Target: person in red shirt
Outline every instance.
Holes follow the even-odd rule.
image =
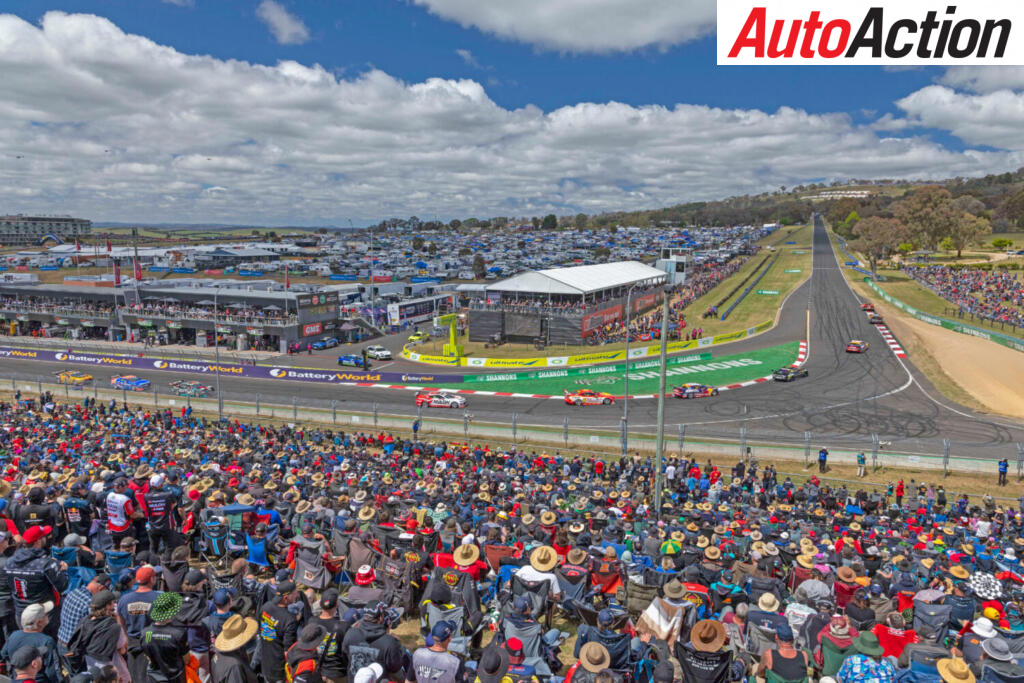
[[[872,629],[884,651],[884,656],[890,656],[898,659],[907,645],[919,642],[919,638],[913,629],[907,629],[903,616],[898,612],[892,612],[886,619],[887,624],[876,624]]]
[[[478,583],[489,570],[488,565],[480,559],[480,548],[473,543],[464,543],[456,548],[453,554],[453,560],[458,571],[464,572],[470,574]]]

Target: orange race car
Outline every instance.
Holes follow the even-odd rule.
[[[589,389],[584,389],[573,392],[564,390],[564,400],[566,404],[578,406],[587,405],[608,405],[614,403],[615,399],[611,394],[596,391]]]

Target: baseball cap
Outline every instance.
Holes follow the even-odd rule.
[[[149,565],[144,565],[135,571],[135,580],[141,583],[150,581],[154,579],[156,573],[154,568]]]
[[[196,569],[191,569],[184,575],[183,582],[194,586],[199,584],[205,579],[205,575],[200,571]]]
[[[14,652],[10,659],[10,663],[15,670],[24,669],[30,666],[34,660],[42,656],[39,650],[33,646],[23,646]]]
[[[442,620],[434,625],[431,630],[430,634],[435,642],[445,641],[452,637],[454,630],[454,624],[450,621]]]
[[[326,590],[321,597],[320,603],[322,608],[331,609],[337,605],[339,596],[337,591],[333,589]]]
[[[49,535],[52,531],[52,526],[46,526],[38,525],[28,528],[23,535],[24,542],[27,544],[32,544]]]
[[[66,547],[74,547],[83,545],[86,543],[86,539],[82,536],[78,535],[74,533],[69,533],[64,537],[63,544]]]
[[[112,578],[108,574],[102,573],[95,576],[91,581],[103,586],[109,588],[112,583]]]
[[[54,608],[54,602],[48,602],[44,603],[35,603],[28,606],[22,611],[21,623],[23,629],[26,625],[33,624],[40,618],[46,614],[49,614]]]
[[[291,581],[285,581],[278,584],[277,589],[277,595],[282,596],[290,594],[296,590],[296,584]]]
[[[516,655],[520,653],[523,649],[523,644],[521,640],[514,637],[509,637],[506,642],[506,648],[511,654]]]
[[[776,629],[776,633],[778,640],[785,642],[792,642],[794,639],[794,634],[792,628],[786,623],[781,623]]]
[[[597,618],[598,623],[604,625],[609,625],[613,623],[614,619],[614,615],[610,609],[605,608],[599,611]]]
[[[232,597],[230,592],[225,588],[220,588],[213,594],[213,602],[216,607],[223,607],[228,605]]]
[[[157,487],[162,486],[165,480],[165,475],[161,473],[162,474],[155,474],[151,476],[149,482],[150,486]]]
[[[101,608],[115,601],[116,597],[110,590],[101,590],[92,596],[90,604],[92,608]]]

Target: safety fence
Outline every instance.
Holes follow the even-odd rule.
[[[464,357],[458,358],[416,353],[406,346],[401,353],[402,357],[412,361],[428,364],[454,366],[458,365],[476,368],[521,368],[562,367],[578,365],[589,365],[627,360],[625,349],[566,356],[523,358],[516,359]],[[774,321],[766,321],[747,329],[694,340],[667,342],[667,353],[675,353],[700,350],[754,336],[768,330],[774,325]],[[629,359],[659,356],[660,352],[660,344],[630,348]]]
[[[720,320],[725,321],[732,312],[746,297],[771,269],[777,262],[782,252],[777,252],[770,262],[766,258],[766,263],[754,280],[745,288],[741,294],[721,315]]]
[[[1018,351],[1024,352],[1024,341],[994,332],[982,329],[956,321],[950,320],[922,312],[890,295],[873,281],[868,278],[864,278],[867,285],[877,292],[883,300],[917,319],[927,323],[960,333],[988,340]]]
[[[57,401],[79,402],[86,397],[154,409],[169,409],[176,414],[188,406],[199,412],[229,419],[265,419],[300,424],[324,424],[361,432],[391,431],[443,438],[462,438],[492,445],[501,444],[548,449],[562,448],[607,456],[617,453],[648,457],[655,452],[656,433],[651,425],[638,425],[631,431],[626,420],[611,412],[605,425],[588,425],[585,418],[564,417],[561,424],[531,424],[532,415],[513,412],[501,417],[479,418],[468,411],[439,414],[410,404],[410,415],[385,412],[379,404],[353,400],[349,397],[330,400],[293,396],[290,402],[277,395],[266,401],[259,393],[226,393],[202,398],[176,395],[154,385],[149,392],[120,391],[93,383],[83,387],[53,383],[53,378],[16,376],[0,383],[0,392],[21,392],[23,400],[51,391]],[[828,446],[830,464],[855,465],[858,453],[863,453],[872,473],[895,467],[944,475],[954,472],[994,474],[997,459],[1016,461],[1017,478],[1024,477],[1024,443],[1007,442],[987,444],[955,443],[948,439],[903,439],[889,442],[884,434],[833,434],[805,431],[754,429],[741,422],[717,425],[699,424],[666,425],[665,455],[692,454],[757,459],[761,462],[792,461],[812,465],[821,446]]]

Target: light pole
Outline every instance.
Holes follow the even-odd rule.
[[[623,425],[622,450],[622,455],[625,456],[628,449],[628,416],[629,394],[629,351],[630,335],[631,295],[638,283],[634,283],[627,291],[625,318],[625,328],[626,332],[625,351],[624,389],[623,406],[623,415],[622,419]]]
[[[214,296],[215,352],[215,364],[216,384],[215,391],[217,395],[218,405],[218,421],[223,421],[223,404],[221,395],[220,384],[219,339],[219,327],[217,306],[220,287],[216,287]]]

